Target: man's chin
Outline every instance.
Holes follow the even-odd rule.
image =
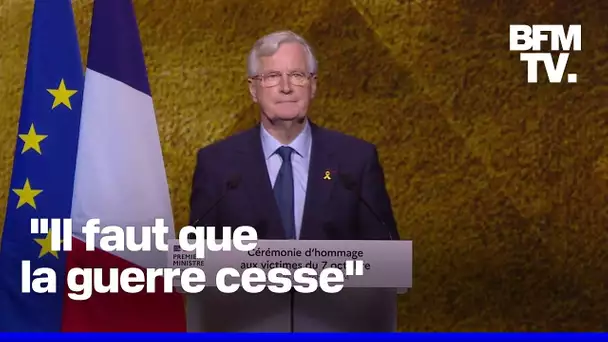
[[[292,122],[302,122],[305,118],[305,116],[298,114],[300,113],[292,114],[293,113],[286,114],[288,113],[284,113],[280,114],[276,114],[275,121]]]

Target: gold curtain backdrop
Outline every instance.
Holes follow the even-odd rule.
[[[157,116],[177,227],[187,224],[189,194],[196,149],[253,125],[258,115],[249,98],[245,80],[245,56],[257,38],[274,30],[289,29],[303,35],[315,47],[320,66],[319,93],[311,114],[315,122],[377,143],[402,238],[415,241],[414,286],[411,292],[400,298],[399,328],[403,331],[470,331],[607,330],[608,276],[608,105],[608,3],[604,0],[409,0],[259,0],[135,0],[135,4]],[[0,0],[0,142],[0,181],[1,227],[7,199],[19,117],[33,0]],[[582,24],[582,52],[572,52],[568,72],[578,72],[578,84],[549,84],[542,76],[539,84],[526,84],[526,67],[515,53],[509,51],[509,24]],[[93,1],[73,1],[85,63]]]

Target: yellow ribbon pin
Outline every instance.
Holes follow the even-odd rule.
[[[325,171],[325,174],[323,178],[325,180],[331,180],[331,175],[330,171]]]

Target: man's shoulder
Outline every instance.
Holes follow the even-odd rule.
[[[215,156],[228,155],[243,148],[248,146],[251,142],[252,135],[258,130],[254,127],[249,129],[239,132],[224,138],[211,143],[205,146],[200,148],[197,153],[199,157],[204,156],[208,156],[212,155]]]
[[[327,143],[329,143],[333,146],[340,149],[349,149],[354,151],[363,152],[374,152],[376,148],[375,144],[356,136],[339,131],[324,127],[318,126],[317,125],[317,129],[319,129]]]

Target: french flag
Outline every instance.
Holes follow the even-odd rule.
[[[98,0],[94,4],[84,90],[72,209],[74,231],[72,252],[67,253],[67,270],[75,268],[102,268],[104,272],[104,285],[108,284],[110,268],[124,269],[129,268],[166,267],[166,252],[154,250],[154,239],[151,240],[153,251],[123,252],[108,252],[101,250],[98,237],[95,251],[85,251],[84,235],[80,229],[91,218],[101,219],[101,227],[110,225],[142,227],[154,225],[156,219],[162,218],[169,228],[167,240],[175,237],[170,197],[153,104],[136,18],[131,0]],[[186,331],[186,325],[184,301],[178,292],[164,293],[164,279],[159,277],[155,281],[156,289],[154,293],[141,292],[136,294],[126,293],[121,290],[117,293],[93,293],[89,300],[77,301],[64,296],[62,331],[129,332],[175,332]],[[135,242],[142,242],[142,230],[135,229]]]

